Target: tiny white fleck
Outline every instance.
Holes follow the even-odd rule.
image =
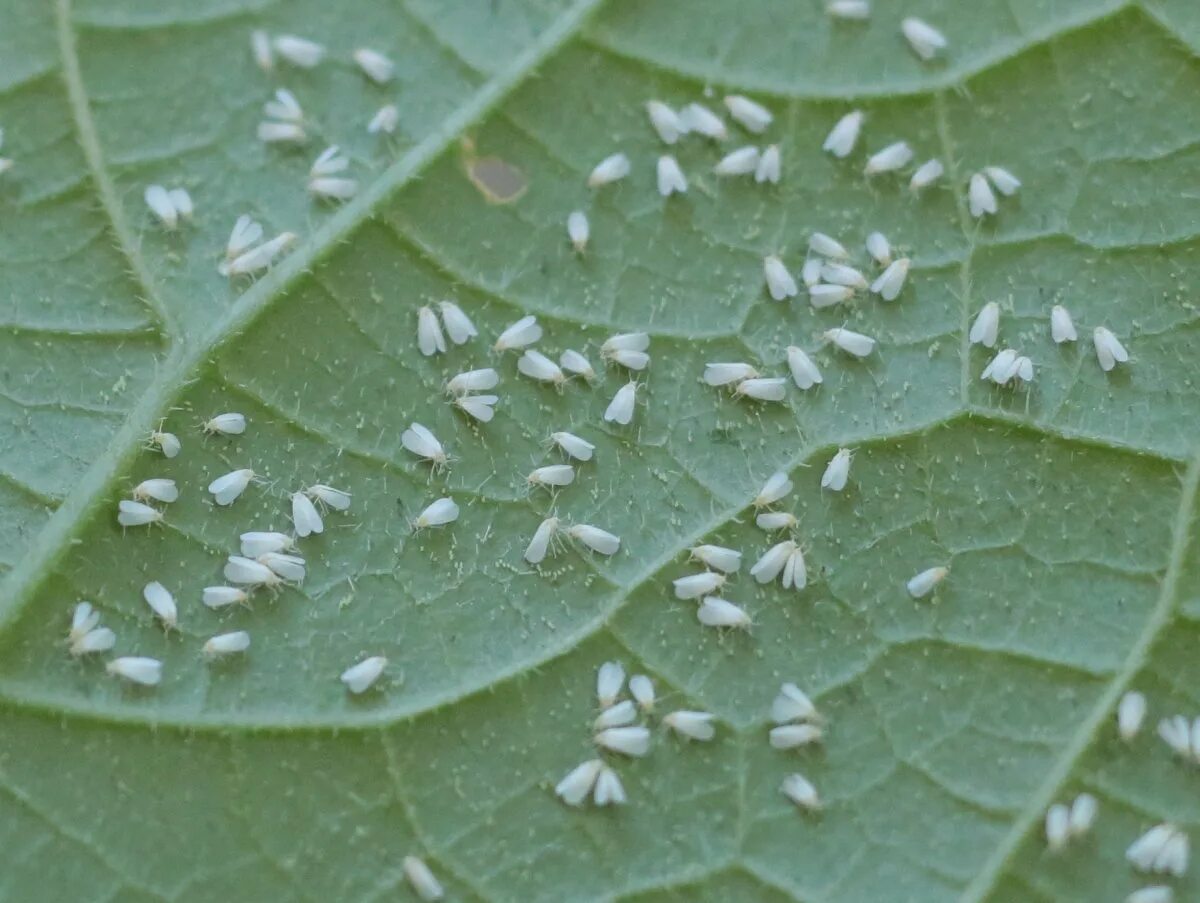
[[[870,19],[870,5],[868,0],[831,0],[826,5],[826,11],[832,18],[853,21],[860,21]]]
[[[947,47],[948,42],[942,32],[923,20],[915,17],[908,17],[902,20],[901,29],[904,36],[917,56],[927,61],[932,59]]]
[[[292,35],[281,35],[274,38],[273,44],[276,52],[287,61],[302,68],[311,68],[320,63],[325,54],[325,48],[321,45],[310,40]]]
[[[857,143],[864,120],[864,114],[860,111],[856,110],[846,114],[834,125],[823,144],[822,149],[832,154],[838,158],[844,158],[852,152]]]
[[[629,158],[623,153],[616,153],[607,157],[597,164],[590,174],[587,180],[587,186],[594,188],[604,186],[623,179],[629,173],[631,168]]]
[[[251,34],[251,44],[252,54],[256,64],[263,72],[271,72],[274,68],[274,57],[269,36],[264,30],[253,30]]]
[[[387,658],[382,656],[374,656],[364,659],[347,669],[340,675],[340,679],[350,692],[354,694],[361,694],[373,685],[382,674],[388,662]]]
[[[403,869],[406,877],[415,892],[421,900],[427,903],[434,903],[444,898],[444,890],[442,886],[424,861],[416,856],[408,855],[403,859]]]
[[[922,571],[907,581],[906,588],[909,594],[914,598],[922,598],[929,594],[936,586],[942,582],[949,573],[949,569],[944,566],[935,566]]]
[[[1133,739],[1140,732],[1147,710],[1147,703],[1145,695],[1136,691],[1128,691],[1122,696],[1117,709],[1118,732],[1121,739],[1127,742]]]
[[[729,95],[724,98],[725,105],[733,119],[743,126],[746,130],[756,134],[761,133],[769,127],[774,117],[766,107],[742,95]]]
[[[390,134],[394,133],[399,123],[399,111],[395,104],[385,104],[378,109],[367,125],[367,133],[372,134]]]
[[[583,211],[576,210],[569,214],[567,220],[567,233],[575,252],[583,253],[586,249],[590,234],[590,228],[587,216]]]
[[[358,48],[353,53],[353,59],[367,76],[373,81],[380,84],[390,81],[394,72],[394,63],[382,53],[369,48]]]
[[[1046,811],[1044,826],[1044,830],[1048,848],[1052,851],[1059,851],[1065,846],[1069,836],[1069,809],[1065,804],[1055,803]]]

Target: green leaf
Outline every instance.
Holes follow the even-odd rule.
[[[1195,187],[1200,14],[1185,0],[928,3],[918,12],[949,35],[946,60],[922,65],[897,34],[902,11],[880,2],[869,23],[830,22],[817,3],[647,4],[578,0],[239,3],[232,0],[0,0],[0,120],[14,168],[0,178],[0,292],[0,897],[20,901],[407,900],[402,859],[422,855],[458,900],[1048,901],[1118,899],[1147,882],[1123,861],[1127,844],[1158,820],[1200,830],[1194,775],[1152,733],[1156,721],[1200,703],[1200,558],[1196,545],[1200,400],[1190,368],[1200,338],[1191,283],[1200,263]],[[658,198],[644,101],[700,99],[747,91],[773,109],[786,172],[778,188],[710,176],[721,150],[690,137],[673,149],[692,183],[687,197]],[[811,580],[799,594],[740,575],[722,591],[755,619],[745,634],[708,631],[670,590],[698,541],[734,546],[752,563],[773,540],[753,525],[752,497],[775,469],[788,469]],[[841,310],[769,302],[762,288],[762,256],[779,252],[798,271],[809,233],[819,228],[853,247],[878,228],[914,260],[910,282],[895,305],[865,298]],[[590,755],[596,667],[612,658],[653,677],[660,695],[651,755],[614,763],[631,799],[620,811],[564,808],[552,787]],[[318,480],[351,490],[354,505],[300,545],[311,566],[305,585],[221,614],[199,604],[244,529],[289,529],[288,493]],[[653,357],[630,428],[605,425],[601,414],[625,376],[610,368],[595,386],[538,387],[489,350],[495,334],[527,312],[540,317],[545,352],[597,348],[612,332],[647,329]],[[736,400],[701,383],[705,361],[746,360],[781,376],[789,343],[812,351],[826,382],[777,406]],[[117,652],[162,658],[164,684],[139,691],[64,651],[70,610],[90,599],[118,635]],[[295,249],[258,282],[227,282],[215,272],[230,226],[241,212],[301,236]],[[1002,341],[1032,356],[1038,373],[1028,391],[990,389],[977,378],[990,353],[966,343],[970,318],[988,300],[1002,305]],[[828,719],[822,748],[781,753],[767,745],[769,703],[783,680],[804,686]],[[536,570],[521,560],[529,536],[549,511],[620,534],[621,554],[604,560],[568,543]],[[901,179],[861,177],[863,155],[900,138],[949,166],[945,182],[915,198]],[[284,84],[302,100],[317,138],[298,153],[256,143],[260,104]],[[524,484],[558,428],[596,442],[596,456],[555,499]],[[258,72],[247,46],[252,28],[317,37],[332,53],[317,69]],[[416,308],[456,300],[480,326],[480,338],[430,359],[415,350]],[[312,156],[334,141],[349,153],[363,192],[339,209],[312,202],[302,188]],[[496,421],[476,426],[447,404],[441,384],[460,370],[495,364],[503,373]],[[119,529],[114,508],[142,478],[171,476],[183,490],[161,529]],[[1044,811],[1086,789],[1101,800],[1096,829],[1056,856],[1044,850]],[[989,163],[1009,167],[1025,186],[984,224],[969,219],[962,195],[968,174]],[[152,182],[187,186],[198,204],[194,223],[164,234],[140,199]],[[819,152],[831,123],[855,106],[868,114],[861,148],[845,162]],[[679,707],[716,713],[717,739],[689,744],[659,731],[662,714]],[[415,419],[444,439],[453,461],[439,474],[401,448],[400,432]],[[1148,726],[1128,745],[1116,737],[1113,709],[1131,687],[1150,698]],[[147,581],[160,579],[180,601],[180,629],[164,635],[140,597]],[[880,340],[865,362],[820,347],[821,332],[844,323]],[[390,659],[380,687],[352,698],[336,678],[365,654]],[[263,476],[231,508],[214,508],[204,486],[239,466]],[[1101,324],[1126,341],[1134,360],[1106,375],[1095,363],[1089,332]],[[598,192],[584,187],[592,165],[620,148],[634,161],[630,177]],[[348,60],[364,44],[397,60],[396,81],[375,87]],[[254,638],[242,660],[206,663],[204,639],[237,628]],[[408,521],[443,494],[463,507],[452,527],[413,533]],[[802,814],[777,789],[793,770],[812,779],[826,805]],[[845,493],[819,489],[823,466],[839,446],[857,450]],[[1083,341],[1056,348],[1047,335],[1050,306],[1070,308]],[[198,424],[226,409],[248,415],[244,437],[202,437]],[[936,563],[952,569],[933,597],[911,600],[904,581]],[[593,241],[582,257],[569,248],[563,222],[573,208],[589,212]],[[400,108],[398,135],[378,141],[363,126],[384,101]],[[172,461],[142,446],[160,420],[184,440]],[[1170,881],[1187,900],[1196,879]]]

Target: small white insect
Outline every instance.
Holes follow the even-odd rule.
[[[302,124],[305,118],[302,106],[292,92],[281,88],[275,92],[274,99],[266,102],[263,107],[264,115],[279,122]]]
[[[998,203],[995,195],[989,183],[981,173],[973,173],[969,180],[967,197],[969,210],[972,217],[981,218],[986,215],[993,215],[997,213]]]
[[[751,619],[746,611],[733,603],[715,596],[705,597],[697,611],[697,618],[702,625],[710,627],[743,629],[751,626]]]
[[[264,30],[253,30],[251,34],[251,43],[252,55],[256,63],[261,70],[268,73],[274,70],[274,57],[269,36]]]
[[[590,362],[583,354],[571,348],[561,353],[559,362],[563,369],[570,373],[582,376],[589,382],[595,378],[595,371]]]
[[[805,390],[824,381],[820,371],[812,360],[803,350],[796,346],[788,346],[786,350],[788,364],[793,380],[798,388]]]
[[[771,183],[778,184],[781,178],[782,166],[781,152],[778,144],[772,144],[765,147],[760,156],[759,162],[754,174],[754,179],[757,184]]]
[[[551,434],[550,440],[562,450],[568,457],[582,461],[592,460],[595,449],[595,445],[569,432],[559,431]]]
[[[143,481],[133,488],[131,495],[137,501],[147,502],[152,500],[167,503],[175,502],[178,498],[178,489],[174,480],[162,478],[156,478]]]
[[[750,573],[759,584],[766,584],[772,582],[781,572],[792,554],[798,547],[795,542],[788,540],[777,544],[766,551],[750,569]]]
[[[781,786],[781,792],[791,801],[802,809],[810,811],[819,810],[822,805],[818,792],[812,783],[799,773],[792,773],[785,778]]]
[[[350,506],[352,497],[350,493],[324,484],[314,484],[305,490],[306,494],[322,504],[339,511],[346,511]]]
[[[245,532],[240,535],[240,546],[242,555],[249,558],[254,558],[272,552],[280,552],[294,548],[295,544],[293,538],[284,533],[271,531],[272,532]]]
[[[886,267],[892,263],[892,253],[890,242],[881,232],[875,231],[868,235],[865,242],[866,250],[879,266]]]
[[[651,736],[647,728],[639,725],[608,728],[597,733],[593,738],[595,743],[602,748],[631,757],[643,757],[649,752]]]
[[[151,211],[168,230],[174,230],[185,210],[190,216],[191,210],[190,196],[180,188],[174,190],[183,192],[179,199],[184,201],[184,210],[175,203],[175,194],[160,185],[149,185],[144,192],[144,200]]]
[[[260,123],[257,128],[257,136],[260,141],[267,144],[278,143],[303,143],[307,141],[307,134],[302,124],[291,122],[265,121]]]
[[[224,413],[214,416],[203,425],[203,432],[212,435],[242,435],[246,429],[246,417],[240,413]]]
[[[148,525],[161,522],[163,518],[163,513],[143,503],[130,500],[120,500],[118,507],[118,522],[122,527]]]
[[[690,575],[673,580],[675,596],[680,599],[692,599],[711,594],[724,585],[726,578],[724,574],[712,571],[707,571]]]
[[[1177,715],[1172,717],[1161,720],[1157,727],[1157,734],[1172,750],[1186,760],[1191,761],[1200,761],[1200,743],[1192,741],[1200,741],[1200,718],[1190,724],[1186,716]]]
[[[756,134],[761,133],[767,129],[773,121],[773,116],[768,109],[754,101],[742,95],[729,95],[724,98],[725,105],[733,119],[743,126],[746,130]]]
[[[977,315],[971,327],[969,334],[969,340],[971,344],[981,344],[988,348],[994,348],[998,338],[1000,315],[999,305],[993,301],[984,305]]]
[[[1128,847],[1125,856],[1135,869],[1144,872],[1155,872],[1172,874],[1180,878],[1186,872],[1190,850],[1190,844],[1187,835],[1174,825],[1169,823],[1162,823],[1151,828]]]
[[[713,545],[699,545],[689,549],[689,558],[700,562],[706,566],[727,574],[739,571],[741,566],[742,553],[734,549]]]
[[[901,29],[903,35],[919,58],[927,61],[932,59],[947,47],[947,40],[941,31],[921,19],[914,17],[908,17],[902,20]]]
[[[115,647],[116,635],[112,630],[106,627],[95,627],[70,641],[69,648],[70,654],[75,657],[108,651]]]
[[[729,176],[746,175],[754,173],[758,166],[760,158],[760,152],[758,148],[753,146],[745,146],[732,151],[720,160],[713,168],[714,174],[720,176]]]
[[[668,197],[674,193],[686,193],[688,189],[688,182],[676,158],[670,155],[663,155],[658,158],[656,169],[657,190],[661,196]]]
[[[810,288],[820,282],[821,272],[825,262],[819,257],[808,257],[802,267],[801,274],[801,279],[805,286]]]
[[[274,573],[283,579],[298,584],[304,581],[306,574],[306,560],[298,556],[274,552],[269,552],[261,555],[256,559],[259,563],[265,565]]]
[[[653,128],[663,142],[668,145],[673,145],[686,132],[686,128],[681,121],[678,114],[669,105],[657,100],[651,100],[646,103],[645,108],[650,122]]]
[[[1162,885],[1143,887],[1126,896],[1125,903],[1174,903],[1174,891],[1170,886]]]
[[[568,528],[567,532],[570,537],[582,543],[595,552],[608,556],[615,554],[620,548],[620,538],[609,532],[591,525],[579,524]]]
[[[94,609],[90,602],[80,600],[72,610],[72,621],[68,636],[68,642],[74,642],[98,626],[100,619],[100,613]]]
[[[374,656],[364,659],[347,669],[340,675],[340,679],[352,694],[361,694],[373,685],[381,676],[388,663],[387,657],[382,656]]]
[[[636,405],[636,396],[638,385],[635,381],[630,381],[616,392],[602,418],[607,422],[614,422],[621,425],[628,425],[632,420]]]
[[[206,657],[213,658],[244,652],[249,648],[251,642],[249,633],[245,631],[236,631],[214,636],[204,643],[203,652]]]
[[[796,282],[780,258],[774,255],[769,255],[764,258],[763,263],[765,280],[770,295],[773,300],[780,301],[798,295],[798,288]]]
[[[1077,340],[1077,332],[1070,314],[1063,305],[1055,305],[1051,312],[1051,337],[1056,344],[1061,344],[1067,342],[1073,342]]]
[[[420,514],[413,523],[413,530],[424,528],[442,526],[456,521],[459,515],[459,507],[451,498],[443,497],[428,505]]]
[[[483,368],[463,372],[456,375],[446,383],[445,389],[448,394],[459,395],[488,390],[496,387],[499,382],[499,373],[493,368]]]
[[[793,483],[785,472],[777,471],[769,477],[754,499],[752,504],[756,508],[762,508],[775,503],[788,495],[793,490]]]
[[[937,566],[926,569],[909,579],[906,584],[906,589],[913,598],[922,598],[928,595],[939,584],[945,579],[949,572],[949,568],[942,566]]]
[[[297,536],[306,537],[310,535],[323,533],[324,528],[323,519],[311,499],[303,492],[294,492],[291,496],[292,518]],[[243,554],[250,555],[243,547]]]
[[[419,308],[418,313],[417,344],[421,354],[428,357],[440,353],[444,353],[446,349],[445,339],[438,319],[432,308],[426,305]]]
[[[212,586],[203,588],[202,601],[205,606],[214,609],[218,609],[235,604],[245,604],[249,598],[248,594],[243,590],[235,587],[223,586]]]
[[[822,279],[826,282],[838,286],[843,286],[858,289],[867,289],[868,283],[864,275],[856,268],[843,263],[830,262],[822,264]]]
[[[756,516],[756,526],[766,531],[773,531],[794,528],[798,523],[797,517],[788,512],[764,512]]]
[[[524,559],[531,564],[538,564],[544,560],[552,541],[557,533],[560,524],[558,517],[550,517],[543,520],[535,532],[524,554]]]
[[[1033,379],[1034,373],[1031,359],[1021,355],[1013,349],[1004,349],[993,358],[981,375],[981,379],[990,379],[997,385],[1004,386],[1017,381],[1029,382]]]
[[[427,903],[434,903],[444,898],[444,889],[427,865],[423,860],[415,856],[409,855],[403,859],[403,869],[406,877],[418,897]]]
[[[629,690],[641,711],[649,713],[653,711],[656,699],[653,683],[648,676],[639,674],[631,677],[629,681]]]
[[[822,728],[817,725],[809,723],[785,724],[772,728],[769,732],[769,743],[772,748],[783,750],[799,748],[821,742],[824,736]]]
[[[1117,712],[1118,733],[1122,740],[1129,742],[1140,732],[1147,710],[1147,703],[1145,695],[1136,691],[1128,691],[1122,697],[1118,705]]]
[[[281,35],[275,37],[273,41],[275,51],[288,62],[303,68],[311,68],[319,64],[325,55],[325,48],[321,45],[312,41],[292,35]]]
[[[811,306],[815,309],[823,309],[850,300],[854,295],[854,290],[846,286],[819,283],[809,287],[808,293]]]
[[[616,153],[607,157],[597,164],[590,174],[587,180],[588,187],[595,188],[607,185],[623,179],[630,171],[631,167],[629,159],[624,153]]]
[[[143,597],[146,603],[158,617],[166,629],[176,628],[178,614],[176,602],[172,594],[159,582],[154,581],[145,585],[143,592]]]
[[[175,434],[156,430],[151,433],[149,441],[150,445],[158,447],[164,456],[169,459],[178,456],[182,448],[181,442]]]
[[[988,166],[984,168],[983,173],[1000,193],[1006,197],[1014,195],[1020,188],[1022,184],[1019,179],[1006,169],[995,166]]]
[[[592,759],[582,763],[571,770],[555,787],[555,794],[566,804],[572,806],[580,806],[590,794],[600,772],[605,765],[601,759]]]
[[[1105,372],[1109,372],[1119,363],[1123,363],[1129,360],[1128,352],[1123,345],[1111,331],[1105,327],[1101,326],[1094,329],[1093,336],[1093,343],[1100,366]]]
[[[781,582],[784,589],[802,590],[806,587],[807,579],[806,565],[802,550],[798,545],[788,557],[784,568]]]
[[[825,340],[830,342],[840,349],[856,357],[863,358],[868,356],[875,350],[876,342],[872,337],[843,328],[834,328],[824,332],[823,336]]]
[[[1070,837],[1077,839],[1087,833],[1094,823],[1098,813],[1098,803],[1095,797],[1088,793],[1081,793],[1075,798],[1070,807],[1069,828]]]
[[[222,275],[230,276],[249,275],[270,267],[278,256],[294,242],[297,236],[290,232],[284,232],[272,239],[259,245],[228,262],[223,262],[218,268]]]
[[[619,661],[606,661],[598,668],[597,673],[596,693],[598,702],[602,708],[608,708],[615,703],[623,688],[625,681],[625,670]]]
[[[612,727],[617,727],[631,724],[637,719],[637,712],[634,702],[630,700],[623,700],[603,710],[593,723],[593,729],[597,731]]]
[[[920,165],[914,172],[910,179],[909,188],[914,192],[920,191],[937,181],[944,175],[944,166],[939,159],[933,158]]]
[[[715,735],[715,728],[712,723],[715,717],[712,713],[696,711],[680,710],[669,713],[663,719],[663,724],[679,735],[688,739],[703,741],[711,740]]]
[[[733,393],[735,397],[741,398],[745,397],[760,401],[771,402],[782,402],[786,396],[786,379],[781,377],[773,377],[771,378],[753,378],[743,380],[737,384]]]
[[[212,481],[208,486],[208,490],[214,497],[215,503],[220,506],[228,506],[237,500],[255,477],[255,472],[249,467],[232,471]]]
[[[161,682],[162,672],[162,663],[158,660],[146,657],[127,656],[113,659],[106,664],[106,671],[110,674],[143,686],[156,686]]]
[[[809,250],[815,254],[831,260],[844,260],[850,256],[848,251],[842,243],[827,234],[819,232],[813,232],[809,240]]]
[[[334,145],[325,149],[314,162],[309,170],[308,191],[317,196],[332,200],[345,200],[357,194],[358,184],[356,180],[334,176],[349,167],[349,159],[342,155],[338,146]]]
[[[860,21],[870,19],[870,5],[868,0],[831,0],[826,5],[826,11],[832,18],[845,20]]]
[[[575,210],[569,214],[566,222],[568,236],[575,251],[582,254],[586,249],[590,234],[590,223],[584,211]]]
[[[528,487],[541,487],[546,488],[563,487],[571,484],[575,478],[575,468],[569,464],[556,464],[536,468],[527,476],[526,480]]]
[[[820,717],[817,709],[809,697],[795,683],[787,682],[782,684],[778,694],[772,702],[771,711],[771,720],[777,724],[785,724],[797,721],[819,721]]]
[[[223,570],[225,578],[232,583],[254,587],[265,586],[272,589],[281,585],[283,581],[279,577],[270,567],[256,560],[241,556],[229,556]]]
[[[827,488],[833,491],[840,491],[844,489],[847,482],[852,456],[851,450],[846,448],[840,448],[828,464],[822,476],[821,483],[822,488]]]
[[[446,333],[455,345],[461,345],[478,335],[478,331],[466,313],[456,304],[450,301],[440,301],[439,306]]]
[[[391,134],[395,132],[399,122],[399,111],[395,104],[385,104],[378,109],[367,125],[367,133],[372,134],[378,134],[382,133]]]
[[[860,111],[856,110],[846,114],[835,124],[822,145],[822,149],[838,158],[844,158],[852,152],[858,140],[864,119],[864,114]]]
[[[703,379],[707,385],[717,387],[724,386],[746,380],[760,377],[759,371],[751,365],[743,362],[718,362],[706,364]]]
[[[453,402],[455,406],[476,420],[485,423],[491,422],[495,414],[494,407],[499,400],[499,396],[490,394],[484,395],[465,395],[456,397]]]
[[[896,171],[908,165],[913,157],[913,151],[906,141],[899,141],[887,146],[873,155],[869,157],[863,173],[868,176]]]
[[[235,223],[227,243],[225,258],[218,268],[222,275],[229,275],[229,268],[234,261],[243,255],[245,251],[260,240],[263,234],[262,226],[247,215],[241,215]]]
[[[883,301],[892,301],[896,299],[904,287],[910,268],[910,258],[899,258],[888,265],[882,274],[871,284],[870,288],[873,293],[879,294]]]
[[[1064,848],[1069,838],[1069,810],[1066,804],[1056,803],[1047,810],[1044,823],[1044,830],[1048,848],[1052,851],[1058,851]]]
[[[627,803],[627,796],[618,775],[611,767],[604,765],[600,770],[596,782],[593,795],[593,801],[598,806],[617,805]]]
[[[725,124],[719,116],[703,105],[693,102],[684,107],[680,112],[680,120],[687,131],[696,133],[717,141],[724,141],[728,134]]]
[[[515,349],[520,349],[539,341],[543,332],[534,315],[528,315],[523,317],[503,331],[493,346],[493,350],[499,352]]]
[[[551,383],[560,388],[566,382],[566,376],[562,369],[553,361],[535,349],[526,349],[517,362],[517,369],[522,374],[538,381]]]
[[[373,81],[380,84],[390,81],[394,73],[394,63],[387,57],[377,51],[367,48],[358,48],[353,53],[353,59],[367,76]]]
[[[650,342],[649,334],[642,332],[618,334],[610,337],[602,344],[600,349],[602,358],[608,360],[621,360],[617,355],[622,352],[643,353],[648,349]],[[642,369],[642,367],[636,367],[633,369]]]
[[[401,440],[404,449],[431,463],[437,468],[445,467],[448,461],[448,457],[443,446],[430,430],[419,423],[414,422],[402,433]]]

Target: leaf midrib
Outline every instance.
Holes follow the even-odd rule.
[[[171,347],[149,389],[142,395],[102,455],[89,468],[34,541],[28,554],[0,583],[0,632],[10,627],[112,485],[139,450],[147,434],[187,383],[187,378],[209,357],[241,334],[322,256],[369,218],[378,204],[408,183],[437,158],[462,133],[492,109],[579,31],[604,0],[577,0],[502,70],[354,198],[331,216],[294,251],[243,294],[204,332],[192,338],[183,334],[169,308],[159,300],[104,164],[81,75],[71,20],[71,0],[56,0],[55,16],[62,67],[79,140],[104,211],[150,307],[157,313]]]

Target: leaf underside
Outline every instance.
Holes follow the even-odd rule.
[[[1200,393],[1190,366],[1199,342],[1195,301],[1200,10],[1187,0],[927,3],[918,11],[880,2],[869,23],[832,23],[819,3],[643,4],[581,0],[349,2],[0,0],[0,123],[14,168],[0,179],[0,709],[0,900],[406,900],[403,856],[422,855],[458,900],[1085,901],[1120,898],[1145,882],[1123,862],[1124,847],[1157,820],[1200,829],[1195,777],[1147,730],[1129,745],[1117,740],[1111,712],[1126,688],[1147,692],[1152,722],[1197,707],[1200,576],[1194,504],[1200,473]],[[564,808],[552,786],[591,751],[595,668],[610,658],[655,678],[660,708],[715,712],[718,738],[703,745],[658,735],[647,759],[614,762],[631,800],[620,811]],[[672,149],[692,182],[686,197],[658,198],[645,100],[700,100],[707,88],[753,94],[774,110],[785,175],[776,188],[709,175],[722,150],[693,137]],[[800,594],[738,576],[723,591],[755,620],[747,633],[706,631],[670,589],[699,541],[736,547],[752,562],[774,540],[755,527],[751,499],[774,470],[790,470],[810,584]],[[809,232],[820,229],[854,246],[879,229],[914,262],[901,300],[819,310],[767,300],[761,258],[778,252],[798,271]],[[244,529],[289,529],[288,493],[318,480],[352,491],[354,505],[301,545],[310,567],[305,585],[221,614],[199,604]],[[614,331],[648,330],[652,357],[630,428],[600,419],[624,375],[611,368],[595,386],[538,387],[489,350],[493,336],[528,312],[545,326],[542,350],[596,349]],[[738,401],[700,382],[705,361],[746,360],[777,376],[790,343],[810,349],[826,382],[777,406]],[[88,598],[118,635],[117,652],[162,658],[164,685],[133,691],[63,649],[69,611]],[[257,283],[223,281],[214,268],[233,220],[242,212],[302,238],[290,256]],[[1029,391],[990,389],[977,378],[990,353],[965,342],[970,318],[988,300],[1002,305],[1001,341],[1032,356],[1038,373]],[[768,703],[785,679],[808,689],[829,720],[822,749],[780,753],[766,744]],[[604,560],[567,544],[536,570],[520,557],[536,525],[550,512],[620,534],[622,553]],[[948,164],[945,182],[915,198],[901,179],[861,177],[864,155],[898,139]],[[313,143],[292,153],[253,140],[262,102],[280,85],[293,89],[312,118]],[[247,50],[253,27],[320,38],[332,54],[319,68],[260,73]],[[416,308],[449,298],[471,314],[481,338],[431,359],[415,350]],[[557,497],[524,486],[556,429],[594,441],[596,456]],[[455,372],[495,364],[503,373],[496,421],[475,426],[446,403],[441,384]],[[365,190],[341,209],[312,202],[302,187],[312,156],[338,142]],[[119,530],[114,507],[139,480],[161,475],[182,487],[162,529]],[[1053,857],[1040,837],[1045,808],[1087,790],[1101,801],[1093,834]],[[965,214],[962,188],[970,172],[993,163],[1017,172],[1025,186],[982,226]],[[195,222],[165,234],[140,200],[152,182],[187,186],[197,203]],[[901,16],[920,13],[950,36],[946,60],[922,65],[897,35]],[[829,125],[852,107],[867,112],[862,145],[846,162],[819,152]],[[454,459],[436,474],[399,445],[411,420],[431,427]],[[820,333],[841,324],[878,338],[878,353],[860,362],[820,346]],[[367,654],[390,658],[381,687],[351,698],[336,675]],[[140,597],[147,581],[162,580],[181,602],[180,629],[165,635]],[[254,637],[247,657],[207,664],[198,651],[207,636],[238,628]],[[215,509],[203,487],[241,466],[261,476],[231,508]],[[1099,324],[1125,339],[1134,360],[1106,375],[1088,341]],[[634,162],[627,180],[595,193],[583,184],[593,165],[619,148]],[[370,85],[348,60],[365,43],[398,62],[391,85]],[[408,520],[443,494],[463,507],[452,527],[412,534]],[[777,789],[796,770],[820,788],[824,810],[803,815]],[[856,449],[846,492],[821,492],[819,475],[835,448]],[[1049,307],[1067,305],[1085,342],[1057,347],[1048,338]],[[245,436],[205,439],[197,425],[232,409],[250,420]],[[909,599],[904,581],[938,563],[952,572],[931,599]],[[588,211],[593,237],[585,256],[572,252],[563,225],[572,209]],[[184,441],[170,462],[141,445],[160,420]],[[363,127],[384,101],[400,108],[398,133],[380,141]],[[524,186],[511,203],[487,195],[488,171]]]

